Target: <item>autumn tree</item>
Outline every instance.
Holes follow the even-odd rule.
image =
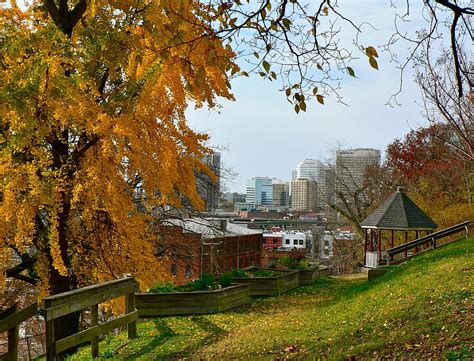
[[[305,110],[308,93],[322,104],[324,91],[331,88],[330,67],[346,72],[351,55],[337,48],[337,30],[330,23],[325,30],[318,17],[327,16],[332,5],[322,6],[310,15],[305,7],[294,0],[243,5],[238,1],[232,3],[194,0],[170,1],[128,1],[100,2],[57,0],[35,1],[24,10],[12,2],[0,6],[0,77],[0,260],[0,288],[4,286],[6,278],[15,278],[35,286],[39,297],[71,290],[82,285],[117,277],[123,272],[132,272],[144,288],[161,275],[160,266],[154,257],[155,239],[151,211],[162,206],[181,207],[184,199],[198,208],[203,206],[196,190],[195,174],[209,170],[200,162],[210,151],[205,147],[206,135],[193,132],[186,123],[185,111],[189,105],[215,107],[217,97],[231,98],[229,78],[238,75],[248,75],[235,64],[240,45],[234,43],[240,36],[258,61],[254,70],[270,80],[282,74],[293,81],[287,87],[297,109]],[[77,314],[55,322],[56,337],[61,338],[77,330]],[[314,66],[326,75],[313,79],[305,70]],[[359,49],[376,63],[374,47]]]
[[[459,156],[458,148],[451,145],[456,142],[456,133],[449,124],[435,123],[428,127],[412,130],[402,139],[397,139],[387,147],[387,154],[386,165],[398,173],[403,183],[407,188],[411,197],[421,208],[426,209],[429,215],[441,226],[449,226],[471,218],[474,214],[473,202],[472,198],[474,183],[472,160]]]
[[[217,96],[231,98],[226,73],[236,69],[232,50],[211,34],[198,14],[204,10],[199,2],[183,2],[171,11],[171,4],[118,2],[113,4],[77,3],[46,1],[23,11],[15,6],[2,9],[0,24],[1,55],[0,60],[1,133],[0,174],[0,257],[5,260],[15,254],[22,261],[9,269],[3,268],[8,262],[0,262],[1,285],[5,285],[5,277],[19,278],[39,288],[39,296],[63,292],[91,282],[115,278],[123,272],[132,272],[145,287],[160,275],[160,267],[154,257],[154,236],[146,213],[137,209],[137,203],[150,207],[162,204],[179,205],[183,195],[198,207],[202,204],[194,185],[194,173],[203,169],[200,159],[206,154],[205,135],[193,132],[186,124],[184,114],[189,102],[213,107]],[[74,331],[66,325],[77,324],[77,314],[75,320],[59,320],[57,334],[63,336]],[[145,190],[148,198],[143,203],[137,190]]]

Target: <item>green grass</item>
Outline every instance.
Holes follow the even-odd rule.
[[[387,357],[392,358],[415,358],[472,359],[474,355],[472,337],[474,326],[473,278],[474,272],[474,238],[470,238],[415,257],[374,281],[321,278],[313,285],[300,288],[287,294],[276,297],[258,299],[249,306],[219,314],[199,316],[160,318],[138,322],[138,338],[132,341],[127,340],[126,333],[108,337],[100,343],[100,357],[104,359],[151,360],[162,360],[183,358],[200,359],[283,359],[287,358],[304,359],[325,358],[330,359]],[[70,360],[83,360],[90,357],[90,347],[85,347]]]

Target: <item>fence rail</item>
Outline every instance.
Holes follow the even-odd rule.
[[[18,311],[16,304],[11,307],[0,313],[0,334],[8,330],[8,351],[5,355],[0,355],[0,360],[17,360],[18,358],[19,324],[36,315],[38,306],[37,302],[36,302]]]
[[[470,221],[466,221],[461,223],[427,235],[407,243],[391,248],[386,250],[387,258],[387,262],[391,261],[395,255],[399,254],[420,246],[427,243],[430,243],[432,248],[436,248],[437,244],[437,240],[460,232],[465,231],[467,236],[469,231]]]
[[[135,307],[135,298],[134,294],[139,288],[138,283],[134,278],[128,277],[122,279],[101,283],[52,296],[44,299],[44,315],[46,322],[46,338],[47,360],[50,361],[55,360],[58,354],[70,348],[81,344],[85,342],[91,342],[91,351],[92,357],[98,357],[98,336],[123,325],[127,325],[128,331],[128,337],[131,339],[136,337],[136,322],[138,319],[138,313]],[[56,339],[54,329],[54,321],[60,317],[82,310],[90,307],[91,315],[91,327],[87,329],[61,339]],[[122,316],[101,324],[98,323],[98,304],[121,296],[125,296],[126,304],[126,313]]]

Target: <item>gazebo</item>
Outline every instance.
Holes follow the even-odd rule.
[[[364,266],[374,268],[381,264],[385,250],[395,246],[395,236],[404,243],[409,242],[409,233],[414,234],[415,239],[419,238],[421,232],[432,233],[438,225],[429,217],[403,192],[403,188],[398,187],[396,192],[360,223],[361,227],[365,231]],[[386,231],[390,231],[390,238],[387,238]]]

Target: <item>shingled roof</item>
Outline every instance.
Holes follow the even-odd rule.
[[[366,218],[360,224],[362,228],[372,228],[394,230],[434,230],[438,225],[422,211],[408,196],[403,193],[403,190],[400,186],[395,193],[379,207],[375,210]]]

